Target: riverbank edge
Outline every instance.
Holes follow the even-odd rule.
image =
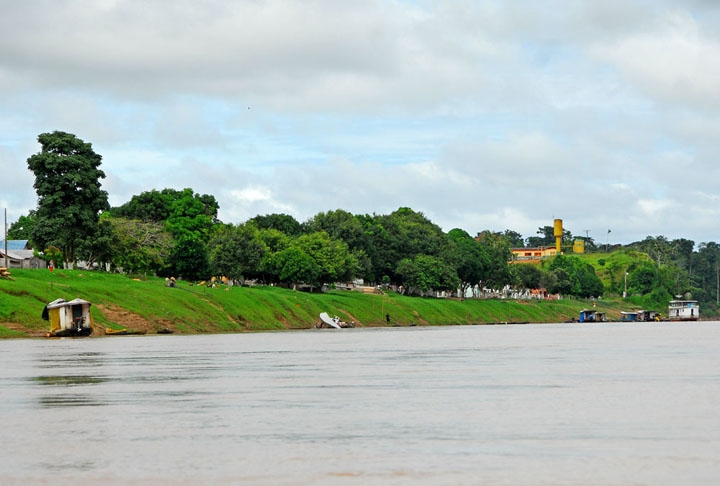
[[[571,322],[577,319],[581,310],[595,306],[598,311],[605,312],[609,320],[619,320],[621,310],[628,310],[622,299],[576,300],[445,299],[409,297],[390,291],[379,293],[365,293],[354,290],[331,290],[325,293],[311,293],[269,286],[248,287],[244,286],[202,285],[180,282],[174,287],[167,287],[164,278],[132,278],[122,275],[74,270],[14,270],[11,279],[0,279],[0,338],[24,338],[45,336],[49,324],[40,317],[45,304],[58,298],[66,299],[83,298],[93,303],[94,336],[105,336],[106,329],[113,331],[125,329],[134,334],[201,334],[303,329],[313,328],[318,323],[320,312],[326,312],[358,327],[381,327],[555,323]]]

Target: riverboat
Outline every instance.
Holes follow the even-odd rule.
[[[698,301],[694,300],[673,300],[669,302],[668,313],[668,320],[673,321],[695,321],[699,319],[700,315],[700,310]]]
[[[90,310],[91,303],[85,300],[78,298],[70,301],[63,299],[57,299],[47,304],[44,308],[42,314],[42,318],[50,322],[50,330],[47,334],[47,337],[70,337],[87,336],[92,335],[94,324]]]
[[[649,310],[638,310],[636,311],[621,311],[621,315],[620,320],[623,322],[643,322],[660,321],[660,315],[658,312]]]
[[[606,321],[606,315],[604,312],[600,312],[593,310],[583,309],[580,313],[579,322],[602,322]]]

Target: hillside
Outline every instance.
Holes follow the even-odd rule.
[[[573,254],[585,262],[593,266],[597,275],[602,281],[606,293],[611,292],[613,289],[622,288],[625,272],[629,269],[644,262],[651,261],[651,258],[645,253],[633,250],[621,250],[608,253],[599,252],[597,253]]]
[[[322,294],[314,294],[273,287],[199,287],[181,281],[176,288],[165,287],[165,280],[156,278],[132,279],[120,275],[74,270],[12,270],[12,280],[0,278],[0,337],[18,337],[43,336],[49,324],[40,317],[45,304],[58,298],[73,299],[78,297],[91,301],[94,319],[98,329],[95,335],[102,335],[105,328],[117,329],[124,328],[150,333],[166,328],[182,334],[215,333],[312,328],[318,320],[319,313],[325,311],[346,321],[354,321],[358,327],[386,326],[385,315],[390,313],[392,326],[480,324],[511,322],[564,322],[578,317],[579,311],[591,305],[588,301],[566,299],[559,301],[455,300],[412,298],[390,292],[382,295],[335,290]],[[621,301],[608,300],[599,302],[597,310],[607,312],[609,319],[616,319],[624,308]]]

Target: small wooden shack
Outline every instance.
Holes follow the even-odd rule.
[[[46,335],[50,337],[77,336],[87,336],[93,333],[94,324],[90,310],[91,303],[80,298],[69,301],[62,299],[57,299],[47,304],[43,310],[42,319],[50,321],[50,332]]]
[[[0,264],[8,269],[12,269],[16,268],[27,269],[45,268],[47,265],[45,261],[38,257],[30,246],[28,240],[9,240],[6,242],[0,239]]]

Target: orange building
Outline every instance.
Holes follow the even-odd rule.
[[[541,259],[554,256],[558,253],[556,247],[538,247],[534,248],[511,248],[512,255],[512,259],[510,263],[538,263]]]

